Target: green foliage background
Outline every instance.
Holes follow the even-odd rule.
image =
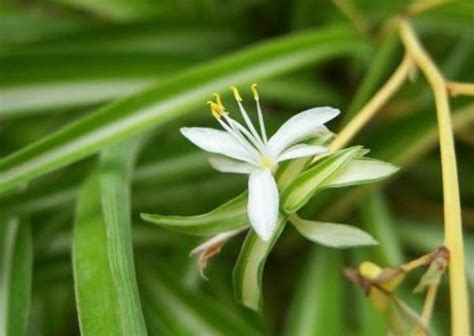
[[[173,233],[143,222],[138,215],[143,212],[183,215],[205,213],[244,191],[247,182],[242,177],[217,173],[207,164],[206,155],[187,143],[177,130],[184,125],[215,125],[205,104],[215,90],[224,93],[226,106],[233,106],[227,87],[237,84],[250,102],[248,84],[258,82],[267,119],[272,130],[291,115],[308,107],[328,105],[341,109],[342,115],[329,126],[334,132],[342,128],[384,82],[402,57],[398,37],[379,35],[384,23],[409,5],[409,1],[345,1],[359,11],[368,31],[363,35],[331,1],[205,0],[178,1],[124,0],[51,0],[43,1],[0,1],[0,329],[4,335],[199,335],[382,335],[387,328],[387,318],[374,312],[360,290],[342,277],[342,269],[368,259],[385,266],[397,265],[442,245],[442,199],[435,115],[431,92],[423,79],[416,74],[353,142],[371,149],[371,156],[402,166],[401,172],[387,183],[368,188],[351,187],[319,194],[303,211],[305,218],[346,222],[370,232],[381,244],[376,247],[337,251],[311,244],[288,225],[269,256],[265,267],[263,282],[264,307],[261,315],[245,309],[233,299],[232,272],[243,238],[234,238],[205,270],[210,280],[204,281],[188,252],[204,238]],[[413,24],[432,57],[449,80],[474,82],[474,4],[467,0],[440,6],[414,17]],[[474,104],[471,98],[452,99],[470,287],[474,287],[474,155]],[[449,302],[445,278],[436,304],[432,326],[434,334],[443,335],[449,331]],[[416,285],[417,276],[409,278],[399,294],[419,312],[423,297],[408,291]]]

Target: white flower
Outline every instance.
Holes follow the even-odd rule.
[[[268,140],[255,83],[252,88],[256,103],[259,126],[259,133],[244,109],[239,92],[235,87],[231,87],[247,128],[232,118],[224,108],[219,95],[215,94],[216,102],[209,102],[212,113],[225,131],[199,127],[181,128],[181,133],[193,143],[205,151],[220,155],[210,158],[211,165],[220,172],[249,174],[248,188],[249,192],[247,210],[251,226],[262,240],[270,239],[277,224],[279,209],[279,194],[277,185],[273,175],[280,162],[287,160],[324,153],[329,149],[325,147],[300,143],[319,132],[327,131],[324,124],[338,115],[339,110],[328,107],[320,107],[306,110],[292,117],[280,127],[278,131]]]

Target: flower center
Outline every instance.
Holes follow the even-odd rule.
[[[262,167],[267,169],[268,167],[268,169],[272,167],[272,161],[269,157],[265,156],[263,156],[261,161]]]

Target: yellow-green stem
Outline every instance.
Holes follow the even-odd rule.
[[[450,250],[449,272],[451,305],[451,320],[452,324],[451,331],[452,335],[470,335],[468,293],[466,279],[460,201],[456,160],[450,112],[445,80],[419,42],[414,31],[408,22],[402,21],[400,25],[401,38],[409,55],[422,71],[430,84],[434,93],[437,113],[440,144],[442,171],[444,207],[444,221],[445,245]]]
[[[454,96],[453,97],[461,95],[474,96],[474,84],[470,83],[452,82],[448,82],[447,84],[446,82],[446,87],[450,96]]]
[[[408,76],[412,67],[412,62],[409,58],[405,56],[401,63],[389,79],[383,86],[358,113],[338,134],[334,141],[330,145],[330,150],[333,152],[342,148],[368,123],[375,114],[400,87],[404,82]]]

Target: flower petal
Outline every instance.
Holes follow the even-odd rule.
[[[249,174],[257,168],[255,166],[248,163],[231,159],[225,157],[211,156],[208,160],[212,167],[217,170],[224,173],[232,173],[245,174]]]
[[[223,155],[231,158],[248,162],[255,162],[256,158],[243,147],[239,142],[226,132],[210,128],[196,127],[182,127],[180,130],[183,135],[195,145],[204,150],[209,152]]]
[[[291,118],[282,125],[279,129],[271,138],[268,144],[274,155],[278,155],[285,149],[292,145],[309,137],[318,131],[323,131],[328,130],[322,125],[337,116],[339,114],[339,110],[329,107],[318,107],[301,112]]]
[[[260,238],[265,241],[269,240],[272,236],[273,232],[277,226],[278,215],[279,211],[279,197],[277,185],[269,169],[258,169],[251,173],[248,184],[249,192],[247,210],[251,225]]]
[[[329,148],[322,146],[302,144],[291,146],[291,147],[287,149],[279,156],[277,161],[279,162],[287,160],[292,159],[320,154],[327,152]]]

